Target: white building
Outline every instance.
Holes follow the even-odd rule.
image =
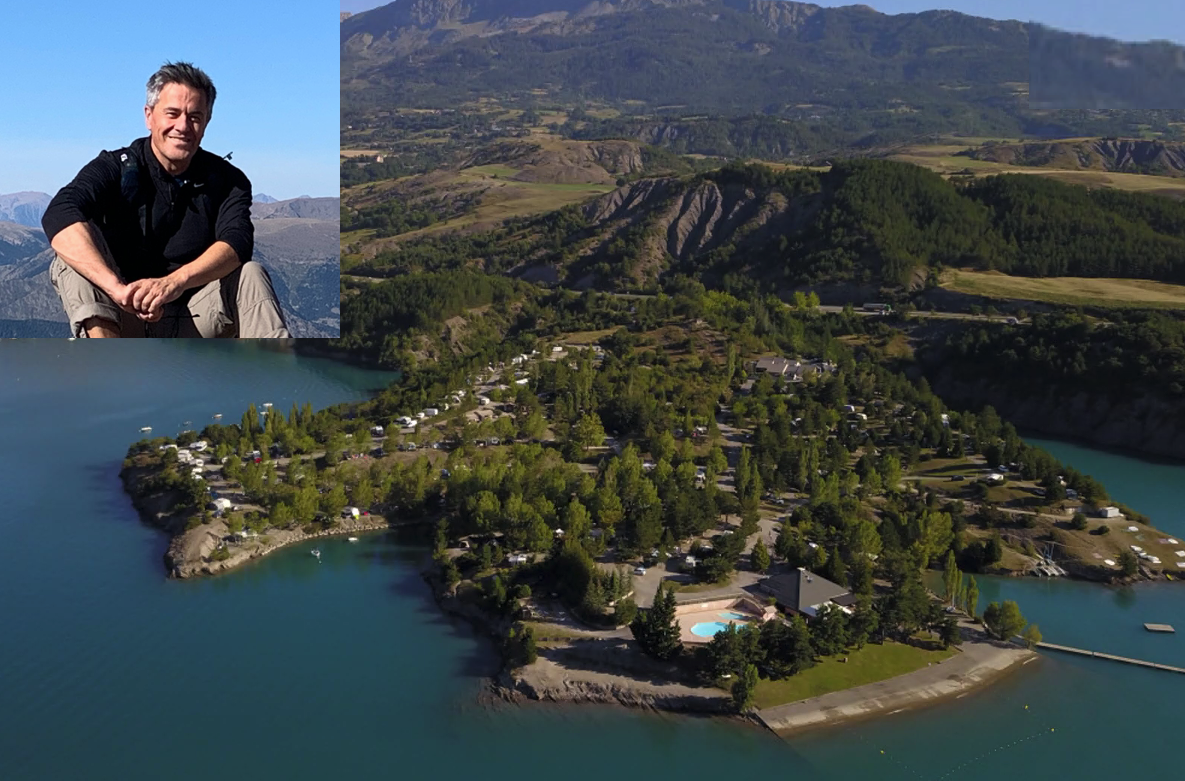
[[[1114,506],[1107,506],[1099,509],[1100,516],[1104,518],[1115,518],[1122,517],[1120,510]]]

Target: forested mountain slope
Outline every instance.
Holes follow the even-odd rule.
[[[567,286],[625,290],[653,288],[666,274],[685,274],[728,289],[779,289],[789,286],[848,281],[918,287],[941,267],[992,269],[1020,275],[1126,277],[1185,283],[1185,202],[1111,190],[1090,190],[1032,176],[1007,175],[956,183],[919,167],[890,161],[854,160],[841,162],[826,171],[799,170],[777,171],[764,166],[732,166],[702,175],[639,180],[585,204],[537,218],[509,222],[503,229],[474,236],[448,236],[413,242],[362,265],[355,273],[379,276],[473,265],[490,272],[511,273]]]
[[[786,157],[943,132],[999,136],[1107,135],[1122,132],[1135,121],[1169,134],[1185,116],[1184,108],[1149,99],[1138,117],[1119,118],[1107,112],[1029,110],[1030,25],[982,18],[947,11],[886,15],[862,5],[833,8],[773,0],[465,0],[399,0],[348,19],[341,24],[343,126],[380,107],[452,108],[491,100],[510,107],[610,105],[619,116],[575,114],[564,131],[576,139],[622,137],[708,154],[734,153]],[[1058,62],[1044,82],[1063,80],[1067,92],[1086,79],[1103,93],[1134,100],[1180,48],[1155,49],[1157,56],[1131,57],[1121,69],[1104,61],[1115,42],[1071,39],[1065,52],[1045,46],[1040,56]],[[1047,30],[1041,40],[1062,40]]]
[[[1054,435],[1088,439],[1093,442],[1176,458],[1185,458],[1185,321],[1173,313],[1108,312],[1109,323],[1100,323],[1079,314],[1061,313],[1035,316],[1030,325],[1002,327],[971,326],[922,351],[921,362],[936,391],[954,403],[977,406],[989,403],[1014,424]]]

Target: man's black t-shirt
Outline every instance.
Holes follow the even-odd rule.
[[[91,219],[98,225],[116,261],[124,281],[161,277],[198,257],[216,241],[224,241],[234,249],[241,263],[250,260],[253,252],[253,226],[249,217],[252,198],[250,181],[236,166],[200,148],[179,181],[165,172],[151,150],[148,137],[134,141],[128,149],[136,157],[140,171],[137,203],[130,203],[121,190],[122,167],[117,152],[103,151],[82,169],[77,176],[52,199],[41,220],[49,241],[66,226]],[[147,204],[145,230],[141,229],[139,204]]]

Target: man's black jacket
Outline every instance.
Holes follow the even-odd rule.
[[[129,148],[139,163],[139,183],[136,203],[130,202],[121,189],[122,168],[117,152],[104,151],[84,167],[71,183],[62,188],[48,205],[41,222],[48,240],[70,224],[91,219],[99,226],[116,261],[124,281],[160,277],[197,258],[216,241],[224,241],[234,249],[241,263],[251,259],[253,248],[253,227],[250,217],[252,196],[250,181],[238,168],[218,157],[199,148],[185,173],[183,186],[165,172],[151,150],[148,137],[134,141]],[[146,230],[142,230],[138,204],[147,204]]]

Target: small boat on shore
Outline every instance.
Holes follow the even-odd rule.
[[[315,548],[311,550],[312,555],[319,560],[320,560],[321,554],[320,550]]]

